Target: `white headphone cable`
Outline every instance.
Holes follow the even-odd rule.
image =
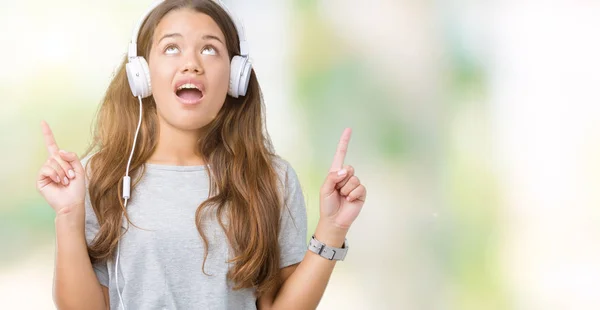
[[[133,143],[132,148],[128,161],[126,169],[126,174],[123,180],[123,190],[124,208],[126,209],[128,201],[130,197],[130,181],[129,172],[130,166],[134,152],[137,139],[141,125],[143,112],[142,105],[142,97],[138,95],[139,105],[139,119]],[[120,253],[120,240],[118,240],[117,245],[117,254],[115,264],[115,279],[117,292],[119,297],[120,303],[124,310],[125,308],[119,287],[118,280],[118,269]],[[123,216],[125,209],[122,215]]]

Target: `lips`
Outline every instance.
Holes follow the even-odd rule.
[[[198,80],[194,79],[184,79],[177,82],[175,89],[175,93],[181,103],[186,104],[194,104],[198,103],[203,99],[205,90],[203,83]]]

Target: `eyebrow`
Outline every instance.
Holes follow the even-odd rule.
[[[209,40],[211,39],[219,41],[222,44],[224,44],[222,40],[218,37],[213,35],[205,35],[201,38],[205,40]]]
[[[202,39],[207,40],[216,40],[220,42],[222,44],[224,44],[222,40],[218,37],[214,35],[207,34],[207,35],[202,36]],[[163,36],[161,38],[158,42],[160,43],[163,39],[174,37],[182,37],[182,35],[178,33],[168,33],[170,34],[166,34]]]
[[[166,34],[159,39],[158,42],[159,43],[164,39],[174,37],[182,37],[182,35],[178,33],[169,33],[171,34]]]

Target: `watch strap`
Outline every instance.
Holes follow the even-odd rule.
[[[347,240],[345,240],[341,248],[332,247],[328,246],[315,238],[314,234],[309,242],[308,246],[308,250],[316,254],[320,255],[320,256],[329,260],[336,260],[343,261],[347,253],[349,247],[348,246]]]

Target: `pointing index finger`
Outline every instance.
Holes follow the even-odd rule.
[[[53,155],[59,152],[59,149],[54,139],[52,131],[49,126],[45,121],[42,121],[42,131],[47,149],[50,155]]]
[[[330,169],[330,172],[337,171],[343,168],[344,162],[348,147],[352,131],[351,128],[346,128],[342,134],[335,154],[333,162]]]

